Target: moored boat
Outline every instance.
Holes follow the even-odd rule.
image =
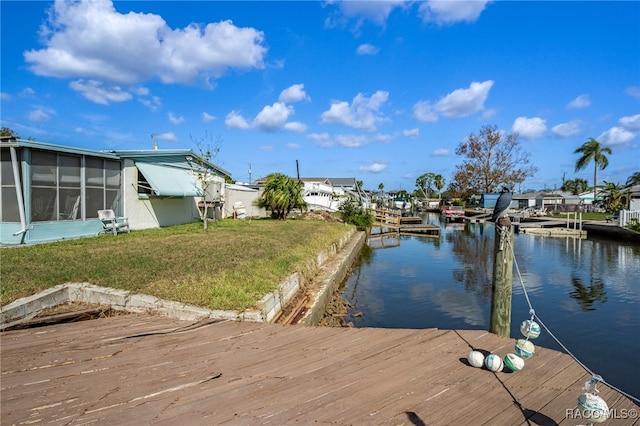
[[[442,218],[448,222],[463,222],[465,217],[464,207],[458,206],[444,206],[441,212]]]

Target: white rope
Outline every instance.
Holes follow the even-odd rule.
[[[544,323],[537,314],[536,314],[529,297],[516,259],[513,244],[511,250],[515,267],[524,295],[528,305],[531,316],[536,318],[538,323],[542,326],[553,339],[557,343],[562,347],[564,351],[568,354],[587,372],[592,375],[592,380],[596,380],[601,382],[610,388],[630,399],[640,403],[640,399],[629,394],[606,382],[601,376],[594,373],[571,352],[551,331]],[[507,244],[510,244],[510,239],[507,239]]]

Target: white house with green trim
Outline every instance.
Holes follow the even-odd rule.
[[[220,211],[224,202],[225,177],[230,177],[229,172],[209,162],[197,161],[197,154],[188,149],[170,150],[98,151],[12,138],[1,138],[0,146],[0,245],[32,243],[95,235],[101,232],[102,224],[98,218],[97,210],[112,209],[119,216],[127,216],[131,230],[143,229],[200,221],[198,202],[203,200],[204,193],[201,183],[204,169],[208,178],[207,197]]]

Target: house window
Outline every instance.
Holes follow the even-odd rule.
[[[9,148],[2,148],[0,151],[0,201],[1,205],[0,212],[0,222],[20,222],[20,217],[17,197],[10,152]],[[18,160],[20,163],[20,151],[17,149]]]
[[[31,171],[31,221],[48,221],[57,220],[58,205],[57,188],[58,190],[57,154],[44,151],[34,151],[32,152]]]
[[[119,210],[118,205],[121,183],[120,162],[91,157],[85,157],[85,170],[86,218],[98,218],[97,211],[104,209],[113,209],[117,214],[122,214]]]
[[[81,209],[81,156],[58,155],[58,163],[59,185],[58,192],[59,196],[58,211],[58,220],[74,220],[82,218]]]
[[[31,220],[35,222],[40,221],[74,220],[81,219],[81,157],[77,156],[58,154],[50,152],[34,150],[31,155]]]
[[[143,174],[138,170],[138,194],[148,196],[153,194],[153,190],[152,190],[151,186]]]

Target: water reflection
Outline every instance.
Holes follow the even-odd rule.
[[[569,293],[572,298],[576,300],[581,308],[586,311],[595,310],[594,304],[597,302],[603,303],[607,303],[607,296],[604,283],[600,278],[594,278],[588,287],[584,285],[580,277],[576,274],[572,274],[571,279],[572,285],[574,286],[574,290]]]
[[[552,238],[515,233],[513,240],[516,263],[514,267],[511,337],[519,337],[519,323],[529,317],[529,307],[524,296],[523,285],[537,314],[559,339],[591,369],[613,384],[635,395],[640,395],[640,380],[634,379],[621,366],[636,364],[636,354],[640,352],[640,317],[640,245],[597,239]],[[441,238],[398,236],[393,243],[365,248],[345,284],[343,296],[353,307],[345,320],[359,327],[467,329],[489,329],[495,229],[492,224],[454,224],[441,225]],[[561,349],[546,332],[535,343],[555,349]],[[427,217],[423,220],[428,223],[439,223],[438,217]]]
[[[493,262],[493,254],[494,240],[483,236],[485,224],[472,224],[468,223],[456,232],[449,232],[444,235],[446,240],[451,246],[451,250],[452,254],[459,264],[458,268],[453,269],[453,278],[455,282],[462,283],[466,291],[474,292],[477,295],[482,298],[490,297],[492,286]]]

